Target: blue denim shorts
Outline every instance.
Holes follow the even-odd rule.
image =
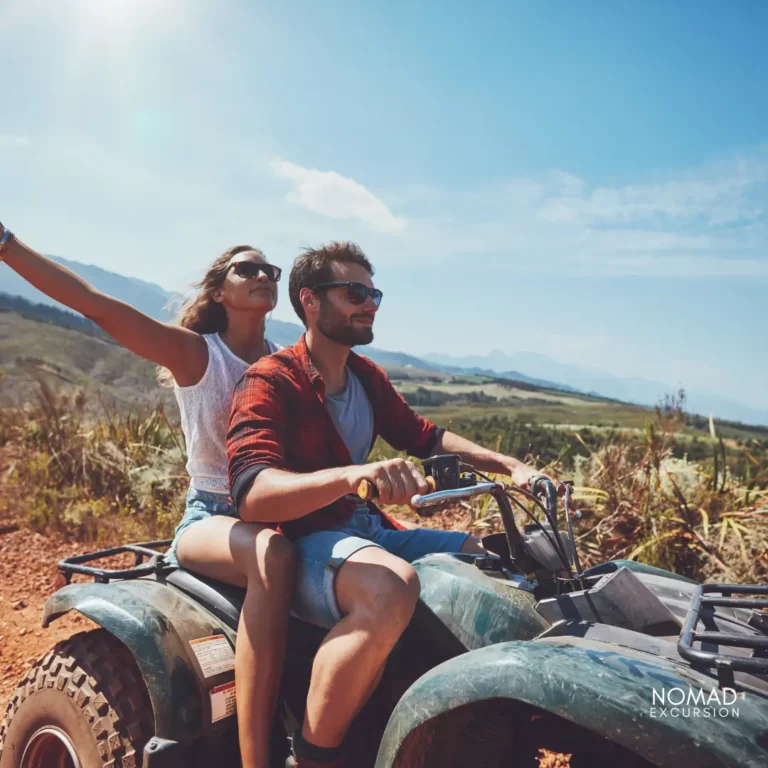
[[[230,502],[230,497],[226,494],[222,494],[199,490],[190,486],[187,496],[185,513],[176,528],[174,538],[170,547],[165,555],[165,560],[168,564],[179,567],[179,563],[176,555],[178,544],[183,533],[190,525],[216,515],[224,515],[232,517],[237,517],[235,509]]]
[[[292,612],[301,619],[329,629],[343,618],[336,599],[334,584],[336,574],[345,561],[354,553],[366,547],[379,547],[409,562],[431,553],[459,552],[470,534],[461,532],[419,528],[411,530],[391,530],[384,527],[380,516],[360,507],[343,523],[328,529],[311,533],[294,541],[297,559],[296,580]]]

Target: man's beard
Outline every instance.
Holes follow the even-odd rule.
[[[321,299],[320,312],[318,320],[318,330],[329,339],[343,345],[351,347],[370,344],[373,340],[373,331],[372,326],[356,327],[342,315],[333,308],[327,300]]]

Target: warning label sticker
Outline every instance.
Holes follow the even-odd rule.
[[[235,658],[233,649],[224,635],[216,635],[189,641],[202,670],[203,674],[206,678],[235,669]]]
[[[234,680],[232,682],[212,688],[210,692],[212,719],[214,723],[220,720],[236,713],[236,705],[235,694],[236,690]]]

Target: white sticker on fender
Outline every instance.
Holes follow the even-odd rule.
[[[205,678],[233,670],[235,666],[235,656],[232,648],[224,635],[216,635],[189,641],[199,663]]]
[[[235,682],[234,681],[215,687],[210,690],[212,721],[214,723],[236,713]]]

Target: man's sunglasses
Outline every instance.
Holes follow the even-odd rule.
[[[312,290],[334,288],[335,287],[346,287],[348,300],[353,304],[361,306],[369,295],[377,308],[380,304],[382,299],[383,293],[380,289],[374,288],[370,288],[362,283],[349,281],[350,282],[328,282],[320,283],[310,287]]]
[[[282,270],[278,267],[267,263],[244,260],[230,264],[230,268],[232,268],[239,277],[246,278],[256,278],[260,273],[264,273],[268,280],[274,282],[279,282]]]

